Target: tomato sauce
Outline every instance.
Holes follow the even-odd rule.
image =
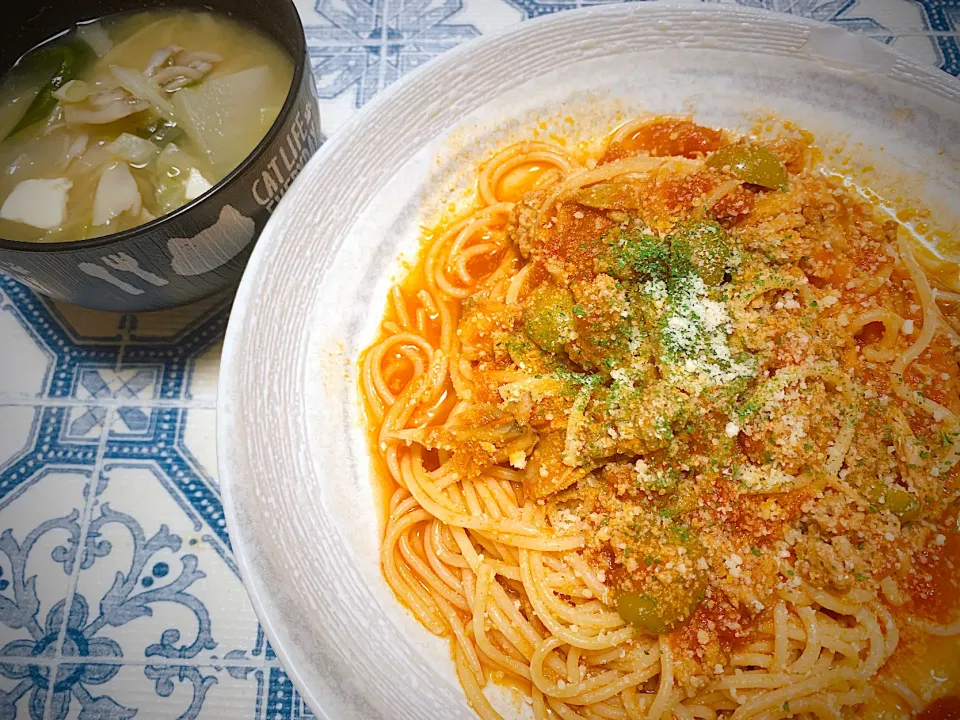
[[[593,272],[593,263],[602,246],[602,236],[613,224],[603,211],[581,206],[564,203],[554,219],[554,230],[546,239],[544,248],[549,259],[565,267],[572,278],[592,276]]]
[[[960,720],[960,697],[954,696],[950,696],[940,699],[930,704],[927,708],[917,715],[917,720]]]
[[[601,160],[602,163],[630,156],[644,151],[655,157],[670,156],[679,156],[694,158],[716,150],[723,144],[723,135],[720,131],[698,125],[688,120],[666,118],[642,126],[629,136],[611,146]]]
[[[701,604],[687,622],[675,631],[672,640],[677,647],[692,650],[701,645],[700,639],[701,633],[706,633],[712,642],[716,642],[722,652],[728,654],[749,641],[753,635],[754,625],[743,623],[744,619],[738,610],[728,603],[710,602]]]
[[[939,535],[943,537],[943,545],[937,545],[935,538],[930,546],[920,552],[905,588],[912,600],[910,611],[933,621],[946,624],[956,621],[960,612],[958,608],[960,596],[960,532],[956,532],[957,522],[957,511],[951,511],[946,518]]]

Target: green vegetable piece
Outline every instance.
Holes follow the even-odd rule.
[[[556,354],[562,351],[565,344],[574,337],[574,298],[568,290],[549,284],[544,284],[537,288],[530,296],[523,314],[524,332],[528,338],[545,351]]]
[[[638,187],[634,184],[615,181],[608,181],[599,183],[582,189],[576,193],[575,199],[579,204],[589,207],[600,209],[635,210],[643,207],[642,195]]]
[[[885,506],[903,521],[914,521],[920,519],[920,504],[917,498],[904,489],[897,486],[892,488],[888,492],[885,498]]]
[[[49,78],[27,109],[23,116],[7,137],[11,137],[49,116],[58,103],[54,93],[69,81],[77,78],[82,71],[94,60],[95,54],[88,44],[75,39],[71,41],[59,42],[41,47],[24,57],[16,67],[19,72],[38,73],[49,73]]]
[[[606,238],[607,243],[599,258],[602,270],[621,280],[637,279],[643,282],[650,280],[668,281],[671,273],[671,258],[669,244],[653,235],[636,231],[616,234]]]
[[[707,572],[695,569],[683,582],[672,582],[665,585],[655,578],[648,578],[641,591],[623,592],[618,596],[616,609],[621,618],[648,633],[658,635],[672,630],[686,622],[694,613],[705,595],[708,583]],[[704,549],[698,538],[682,524],[675,524],[668,530],[666,540],[672,544],[680,545],[686,549],[685,558],[688,565],[696,565],[698,559],[704,556]]]
[[[863,492],[867,499],[898,516],[902,521],[913,521],[920,518],[920,504],[918,499],[905,489],[897,485],[889,485],[882,481],[878,480],[863,488]]]
[[[617,600],[617,612],[624,620],[640,628],[647,633],[655,635],[663,634],[670,629],[669,624],[662,611],[656,599],[649,595],[630,592],[620,594]]]
[[[697,220],[684,223],[674,230],[669,237],[676,265],[687,259],[694,270],[707,286],[716,286],[722,283],[733,252],[728,234],[720,225],[712,221]]]
[[[745,182],[771,189],[785,189],[788,181],[788,173],[784,164],[773,152],[761,146],[750,144],[738,144],[719,148],[706,161],[707,166],[717,169],[728,169],[731,174]]]
[[[660,593],[623,592],[618,596],[616,609],[621,618],[650,634],[658,635],[669,632],[683,624],[693,615],[703,598],[706,587],[706,578],[697,578],[691,587],[672,587]]]

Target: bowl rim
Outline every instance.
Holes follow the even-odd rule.
[[[94,249],[133,239],[144,233],[149,233],[193,210],[205,202],[212,200],[216,194],[229,185],[233,185],[278,137],[282,126],[286,124],[296,104],[305,72],[312,72],[307,54],[307,45],[303,22],[294,0],[274,0],[282,2],[293,11],[293,20],[298,31],[294,33],[295,53],[291,58],[294,64],[293,73],[287,95],[276,118],[261,140],[235,168],[203,194],[170,212],[161,215],[146,223],[124,230],[82,240],[50,242],[38,242],[11,240],[0,236],[0,251],[14,251],[28,253],[45,253]],[[193,6],[179,6],[199,12],[211,12],[225,15],[256,29],[269,37],[265,32],[251,22],[240,20],[232,14],[200,9]],[[178,7],[178,3],[174,2],[162,7],[166,9]],[[142,7],[132,9],[128,12],[150,11]],[[10,71],[6,68],[0,75]]]
[[[250,488],[254,468],[236,463],[231,447],[246,442],[244,435],[262,426],[244,419],[235,409],[244,395],[262,391],[271,384],[267,383],[256,389],[243,383],[238,368],[252,364],[249,347],[263,347],[262,338],[250,338],[253,318],[265,312],[257,294],[263,269],[278,247],[290,241],[279,225],[295,211],[298,192],[285,194],[262,232],[238,286],[224,338],[218,381],[216,420],[217,465],[224,514],[237,569],[262,628],[287,676],[315,715],[322,720],[338,720],[325,696],[334,696],[335,685],[311,671],[311,663],[297,643],[285,613],[271,597],[254,559],[261,554],[255,534],[238,520],[244,505],[238,497],[241,487]],[[871,44],[897,62],[899,68],[910,70],[928,82],[923,89],[934,93],[930,86],[946,87],[951,102],[960,102],[960,79],[934,66],[922,62],[886,44],[827,22],[752,6],[703,3],[698,0],[659,0],[655,2],[620,2],[553,13],[517,22],[467,41],[435,57],[398,79],[355,113],[324,144],[310,160],[296,182],[303,186],[303,181],[351,141],[355,129],[439,67],[454,64],[477,47],[493,45],[538,27],[570,22],[570,18],[591,15],[636,15],[656,10],[761,18],[816,29],[828,28],[848,38],[854,37]],[[295,362],[302,369],[302,357]]]

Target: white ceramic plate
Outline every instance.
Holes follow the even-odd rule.
[[[960,84],[945,74],[919,65],[872,41],[806,20],[724,6],[676,6],[641,3],[566,13],[522,24],[440,56],[368,106],[321,149],[283,200],[255,249],[235,302],[222,361],[218,424],[219,465],[228,525],[241,573],[269,638],[292,679],[316,714],[331,719],[447,720],[473,717],[457,682],[446,641],[430,636],[396,601],[381,577],[377,555],[380,528],[359,407],[355,358],[375,334],[399,254],[416,251],[418,222],[428,219],[444,196],[465,189],[478,159],[543,119],[549,132],[584,134],[611,127],[617,112],[694,112],[703,123],[748,129],[756,117],[771,113],[792,119],[851,156],[854,173],[906,202],[918,198],[937,210],[941,225],[958,227],[954,198],[960,197]],[[505,693],[494,693],[506,716],[524,716],[524,705]],[[564,116],[591,120],[574,129]]]

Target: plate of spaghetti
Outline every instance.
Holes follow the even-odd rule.
[[[622,719],[947,718],[960,716],[960,239],[959,85],[874,43],[810,22],[737,8],[654,5],[575,12],[526,24],[442,57],[373,103],[320,152],[282,203],[254,253],[230,321],[221,376],[219,447],[226,512],[241,572],[268,635],[301,693],[320,718]]]

